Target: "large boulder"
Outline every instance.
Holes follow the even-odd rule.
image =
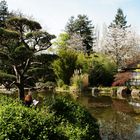
[[[99,91],[98,87],[93,87],[92,90],[92,96],[96,96],[95,97],[99,95]]]
[[[131,90],[127,87],[123,86],[124,87],[119,87],[117,90],[117,97],[121,99],[125,98],[129,95],[131,94]]]
[[[132,98],[136,99],[140,99],[140,90],[138,89],[132,89],[132,90],[131,94]]]

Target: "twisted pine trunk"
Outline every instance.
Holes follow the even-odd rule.
[[[18,92],[19,98],[21,101],[24,101],[25,93],[24,89],[24,85],[23,84],[19,84],[18,88]]]

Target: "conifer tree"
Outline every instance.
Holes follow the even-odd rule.
[[[90,54],[92,52],[92,48],[94,39],[93,32],[94,27],[91,22],[86,15],[78,15],[76,19],[73,17],[72,16],[66,26],[66,32],[72,36],[74,34],[76,34],[81,37],[82,41],[82,45],[85,47],[85,51],[87,51],[84,53]]]
[[[8,17],[8,15],[9,15],[7,2],[4,0],[2,0],[0,3],[0,27],[5,27],[5,22]]]
[[[117,27],[120,28],[124,29],[129,27],[128,25],[127,27],[126,15],[125,17],[123,11],[120,7],[117,11],[117,13],[114,20],[113,21],[110,26],[110,27],[117,28]]]
[[[6,19],[7,28],[0,28],[0,60],[2,61],[3,65],[1,65],[0,70],[0,83],[8,83],[11,85],[10,86],[15,84],[18,89],[19,97],[22,101],[24,98],[24,88],[30,83],[33,78],[31,74],[32,71],[36,70],[41,67],[35,63],[34,57],[37,56],[35,55],[41,51],[46,50],[52,45],[51,41],[55,36],[50,34],[47,32],[42,30],[42,29],[41,25],[37,22],[24,17],[13,17],[7,20]],[[7,67],[8,68],[12,71],[7,71]],[[4,68],[1,67],[3,66]],[[6,66],[6,70],[5,69]]]

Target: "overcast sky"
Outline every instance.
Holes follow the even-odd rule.
[[[7,5],[8,3],[9,10],[18,10],[25,14],[29,16],[33,16],[34,19],[38,21],[42,25],[45,30],[46,28],[48,32],[57,35],[63,31],[68,20],[71,16],[76,16],[79,14],[85,14],[90,18],[88,19],[92,20],[93,25],[97,26],[98,25],[100,29],[104,23],[109,24],[113,21],[118,8],[121,8],[126,16],[127,16],[128,25],[131,24],[140,35],[140,0],[7,0]]]

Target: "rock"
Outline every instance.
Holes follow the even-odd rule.
[[[135,107],[140,107],[140,103],[134,102],[129,102],[129,104]]]
[[[138,89],[133,89],[131,93],[132,98],[135,99],[140,99],[140,90]]]
[[[116,97],[117,95],[117,89],[111,89],[110,95],[112,96],[110,97]]]
[[[121,99],[122,99],[128,96],[131,92],[131,90],[127,87],[123,86],[125,87],[119,87],[117,90],[117,97]]]
[[[95,88],[92,88],[92,96],[98,96],[99,92],[99,89],[97,87],[93,87]]]

